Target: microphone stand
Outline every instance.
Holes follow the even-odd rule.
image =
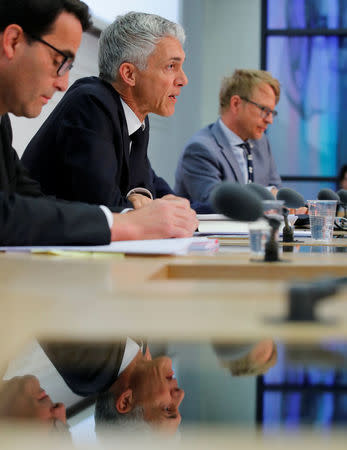
[[[289,224],[288,217],[289,213],[289,209],[285,207],[283,207],[282,212],[284,219],[285,225],[283,228],[283,242],[294,242],[294,236],[293,229]]]
[[[288,305],[288,310],[287,321],[315,321],[316,319],[315,309],[317,303],[326,297],[336,294],[342,286],[347,283],[347,277],[342,277],[340,278],[330,278],[312,282],[299,282],[291,286],[289,290]]]
[[[265,245],[265,252],[264,261],[267,262],[275,262],[280,260],[279,257],[279,253],[278,244],[276,238],[276,233],[278,232],[280,224],[280,220],[274,217],[270,217],[265,215],[263,217],[267,220],[271,228],[271,233],[269,238]]]

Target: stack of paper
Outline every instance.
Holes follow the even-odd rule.
[[[172,255],[184,255],[190,252],[201,251],[212,251],[218,249],[218,240],[214,239],[210,239],[203,237],[195,237],[191,238],[162,239],[152,240],[126,241],[114,242],[108,245],[92,246],[34,246],[0,247],[0,251],[15,252],[27,252],[40,253],[57,254],[63,252],[115,253],[134,254]]]
[[[206,234],[223,234],[244,235],[248,235],[248,222],[242,222],[234,221],[223,215],[219,214],[207,214],[205,215],[197,215],[199,222],[199,228],[198,226],[199,233]]]

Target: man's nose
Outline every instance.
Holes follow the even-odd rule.
[[[181,389],[177,387],[177,388],[172,389],[171,394],[173,398],[177,404],[177,408],[180,405],[183,399],[185,394],[183,389]]]
[[[179,77],[177,77],[177,85],[182,87],[188,84],[188,78],[182,68]]]
[[[265,118],[266,123],[271,124],[273,123],[273,114],[271,113],[269,113]]]
[[[69,72],[67,72],[62,76],[57,76],[55,79],[54,86],[56,90],[61,91],[66,91],[68,87],[69,79]]]

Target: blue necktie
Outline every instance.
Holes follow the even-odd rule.
[[[253,159],[251,151],[251,147],[249,143],[247,142],[243,142],[245,143],[239,144],[240,147],[244,149],[246,158],[247,159],[248,179],[248,183],[253,183],[254,181],[253,161]]]

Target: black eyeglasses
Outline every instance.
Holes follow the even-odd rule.
[[[59,66],[57,70],[57,74],[60,78],[62,76],[70,70],[73,66],[74,59],[72,56],[68,55],[55,47],[46,41],[34,35],[27,33],[28,36],[34,40],[35,40],[49,47],[59,54],[63,56],[64,58]]]
[[[261,111],[261,117],[265,119],[266,118],[267,118],[271,113],[274,119],[278,114],[279,113],[275,110],[272,110],[269,108],[265,106],[259,104],[245,97],[240,97],[241,99],[258,107]]]

